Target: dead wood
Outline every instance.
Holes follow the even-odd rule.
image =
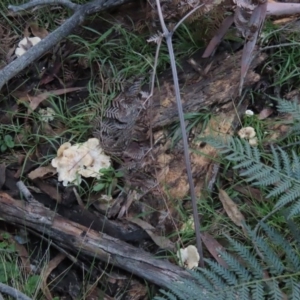
[[[45,38],[39,43],[30,49],[24,54],[15,60],[13,61],[0,71],[0,90],[11,79],[41,56],[52,48],[71,33],[78,25],[82,23],[87,16],[117,6],[130,2],[132,0],[95,0],[82,5],[78,5],[66,0],[51,0],[47,1],[43,0],[37,0],[18,6],[9,6],[9,8],[16,12],[31,8],[40,5],[55,5],[59,4],[74,9],[74,14],[59,27]]]
[[[0,284],[0,292],[8,295],[16,299],[23,300],[30,300],[32,299],[28,297],[16,289],[9,286],[5,284],[1,283]]]
[[[0,217],[7,222],[28,228],[49,237],[57,245],[78,255],[84,255],[93,259],[95,258],[125,270],[137,276],[147,280],[161,287],[166,288],[174,281],[179,281],[183,279],[192,279],[189,273],[181,268],[165,260],[157,259],[150,254],[144,251],[112,237],[67,220],[56,213],[48,209],[35,200],[29,203],[14,199],[2,192],[0,195]]]
[[[190,78],[191,67],[184,66],[183,71],[180,77],[183,82],[181,89],[181,94],[184,113],[200,111],[206,109],[218,108],[230,101],[234,101],[238,93],[240,78],[240,65],[242,50],[234,54],[223,53],[215,58],[207,75],[202,75],[198,74],[196,77]],[[169,74],[165,74],[161,81],[160,87],[155,90],[153,95],[152,128],[157,129],[165,126],[175,121],[178,121],[178,112],[176,104],[175,95]],[[266,54],[258,54],[252,62],[244,83],[244,87],[250,86],[258,82],[260,76],[253,70],[266,59]]]

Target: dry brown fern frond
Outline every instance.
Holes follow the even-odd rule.
[[[13,33],[6,29],[0,24],[0,39],[1,43],[0,52],[0,69],[2,68],[9,63],[11,57],[14,53],[14,50],[16,47],[18,36],[13,34]]]
[[[142,109],[142,102],[138,95],[140,92],[142,79],[134,81],[132,85],[128,85],[122,93],[112,101],[111,106],[107,108],[103,115],[103,118],[97,117],[94,122],[94,130],[93,135],[100,140],[100,144],[104,151],[111,155],[122,156],[124,152],[132,141],[133,133],[133,129],[139,116],[139,114]]]

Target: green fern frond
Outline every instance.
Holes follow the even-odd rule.
[[[186,281],[175,283],[170,286],[170,291],[161,291],[169,300],[180,299],[204,299],[249,300],[253,299],[257,300],[274,299],[299,299],[300,295],[300,286],[299,282],[300,274],[300,258],[294,248],[273,228],[265,224],[260,225],[266,235],[257,236],[256,232],[245,227],[257,251],[250,252],[247,246],[242,244],[227,236],[228,240],[234,253],[221,252],[221,256],[227,264],[229,268],[226,268],[213,261],[205,259],[206,268],[201,268],[191,272],[194,281]],[[277,254],[273,248],[274,243],[281,250]],[[163,298],[157,297],[153,299],[159,300]],[[282,257],[287,257],[283,261]]]
[[[233,239],[226,235],[225,236],[229,241],[234,250],[234,252],[238,254],[238,257],[242,258],[248,267],[248,268],[252,273],[254,278],[257,279],[261,279],[263,275],[263,269],[261,265],[258,262],[256,258],[245,246]]]
[[[283,298],[283,294],[279,287],[279,283],[275,280],[276,279],[272,280],[268,283],[270,288],[269,290],[268,297],[269,295],[268,299],[277,300],[282,300]]]
[[[277,109],[279,112],[291,114],[296,121],[300,121],[300,107],[296,101],[289,101],[282,99],[278,100]]]
[[[295,204],[292,205],[290,213],[289,218],[295,215],[292,212],[293,209],[298,206],[297,204],[299,204],[300,188],[300,183],[295,180],[294,179],[294,183],[293,187],[288,190],[281,196],[280,197],[278,202],[276,204],[274,209],[282,207],[295,200],[297,200],[296,204]],[[293,183],[292,181],[291,183]]]
[[[212,272],[213,272],[223,278],[227,283],[227,285],[237,285],[238,283],[237,277],[231,272],[226,268],[215,262],[210,260],[205,259],[206,264],[211,268]]]
[[[282,274],[285,268],[280,259],[276,254],[268,245],[263,238],[259,237],[256,237],[254,242],[261,253],[263,255],[267,265],[270,267],[270,272],[273,274]]]
[[[296,300],[300,300],[300,283],[295,280],[297,279],[293,278],[289,280],[286,283],[287,287],[292,291],[290,299]]]
[[[299,215],[300,211],[300,202],[298,202],[292,206],[290,210],[290,215],[295,216],[295,215]]]
[[[300,180],[300,161],[298,155],[294,152],[296,151],[292,151],[293,161],[292,167],[293,177],[297,179],[298,180]]]
[[[257,284],[256,284],[252,287],[251,288],[251,292],[253,296],[253,299],[263,299],[264,297],[264,287],[263,282],[257,282]]]
[[[223,259],[230,267],[230,271],[231,269],[238,277],[240,281],[246,282],[251,280],[251,275],[247,269],[237,260],[228,253],[227,252],[225,252],[221,254]]]
[[[277,186],[275,186],[273,190],[268,194],[268,198],[270,198],[274,196],[278,196],[285,192],[287,190],[292,186],[291,182],[287,181],[279,181],[281,182],[277,182]]]
[[[300,240],[299,229],[299,225],[295,223],[295,222],[288,218],[289,213],[287,208],[287,210],[284,210],[283,213],[284,217],[285,217],[289,232],[292,234],[293,239],[295,242],[297,247],[300,248]]]
[[[267,235],[272,243],[277,246],[281,247],[286,255],[286,259],[289,264],[289,267],[293,268],[300,269],[300,259],[299,257],[295,252],[292,246],[288,243],[287,242],[273,227],[271,227],[264,223],[261,223],[261,227]]]
[[[300,130],[300,123],[297,123],[292,126],[291,131],[295,132],[299,132]]]
[[[259,149],[256,147],[251,147],[248,142],[235,138],[230,138],[225,141],[220,139],[212,138],[208,138],[204,140],[220,151],[225,157],[228,160],[235,163],[234,169],[243,169],[240,173],[241,176],[245,177],[246,181],[256,186],[264,186],[269,188],[269,192],[267,198],[278,196],[278,201],[274,209],[278,209],[287,205],[287,204],[291,205],[291,208],[289,217],[293,217],[300,212],[300,161],[296,153],[292,153],[292,158],[289,157],[288,153],[279,147],[275,147],[271,146],[270,162],[267,163],[262,161]]]

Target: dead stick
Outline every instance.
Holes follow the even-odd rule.
[[[10,5],[9,4],[8,9],[14,11],[12,12],[17,12],[25,10],[39,6],[50,5],[60,5],[64,6],[73,10],[75,10],[81,6],[81,5],[76,4],[71,2],[72,1],[64,0],[34,0],[27,3],[20,5],[14,6],[16,5]]]
[[[165,260],[157,259],[150,254],[129,244],[70,221],[60,216],[54,212],[44,207],[14,199],[2,192],[0,195],[0,217],[8,222],[34,230],[47,236],[61,247],[79,255],[84,255],[94,259],[96,258],[100,260],[125,270],[135,275],[164,288],[168,288],[173,281],[181,281],[184,279],[193,280],[191,275],[185,270]]]
[[[160,21],[163,32],[164,37],[165,37],[169,53],[172,72],[174,84],[175,94],[176,101],[181,130],[184,149],[184,156],[189,185],[192,204],[193,210],[193,216],[195,228],[196,241],[197,249],[199,253],[200,257],[200,266],[204,268],[204,260],[200,229],[200,222],[199,218],[197,205],[197,201],[193,179],[190,159],[189,154],[189,148],[184,117],[183,108],[181,100],[179,84],[174,52],[172,41],[172,36],[174,32],[170,32],[167,28],[163,16],[159,0],[156,0],[157,8]],[[180,21],[178,25],[182,22]],[[175,25],[175,30],[177,27]]]
[[[10,296],[19,300],[32,300],[31,298],[27,297],[27,296],[16,289],[9,286],[5,284],[1,283],[0,284],[0,292]]]

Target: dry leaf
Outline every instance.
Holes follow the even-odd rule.
[[[214,52],[216,48],[222,40],[229,28],[232,24],[234,20],[233,15],[229,16],[222,22],[222,23],[220,27],[214,37],[211,39],[202,56],[202,58],[207,58],[211,56]]]
[[[32,96],[27,95],[24,97],[19,98],[19,101],[28,101],[29,99],[30,105],[29,103],[28,115],[38,107],[41,102],[42,102],[52,95],[60,95],[72,92],[77,91],[84,89],[85,88],[79,87],[73,87],[69,88],[62,89],[56,90],[54,90],[42,93],[36,96]]]
[[[45,28],[39,27],[38,24],[34,23],[30,23],[29,26],[34,36],[38,37],[42,39],[46,37],[49,33],[48,32]]]
[[[218,243],[216,239],[215,239],[210,235],[206,232],[202,232],[201,234],[201,238],[204,244],[210,253],[216,260],[219,264],[226,268],[228,268],[228,264],[223,260],[221,254],[220,256],[219,251],[225,251],[225,250],[222,245]]]
[[[233,189],[244,195],[250,198],[252,198],[256,200],[256,201],[265,202],[266,200],[262,194],[261,190],[254,188],[250,186],[244,185],[235,185]]]
[[[45,193],[50,197],[55,200],[59,203],[63,202],[62,201],[62,197],[61,194],[58,189],[57,187],[52,186],[48,183],[43,180],[36,178],[34,181],[34,183],[41,191]]]
[[[46,174],[55,175],[57,173],[56,169],[50,165],[48,166],[42,167],[38,167],[38,168],[32,171],[28,174],[28,177],[32,180],[36,179],[37,178],[43,178]]]
[[[274,111],[272,108],[268,107],[266,108],[265,108],[259,113],[258,118],[259,120],[263,120],[269,117]]]
[[[219,192],[219,197],[228,216],[236,225],[242,227],[243,229],[243,223],[245,220],[244,216],[242,214],[239,210],[236,203],[234,202],[233,201],[224,190],[220,189]]]
[[[42,283],[41,288],[47,300],[52,300],[53,298],[49,289],[47,282],[48,277],[50,274],[60,263],[66,257],[65,254],[60,253],[54,258],[50,261],[49,262],[48,266],[46,268],[45,267],[41,273],[41,277]]]

